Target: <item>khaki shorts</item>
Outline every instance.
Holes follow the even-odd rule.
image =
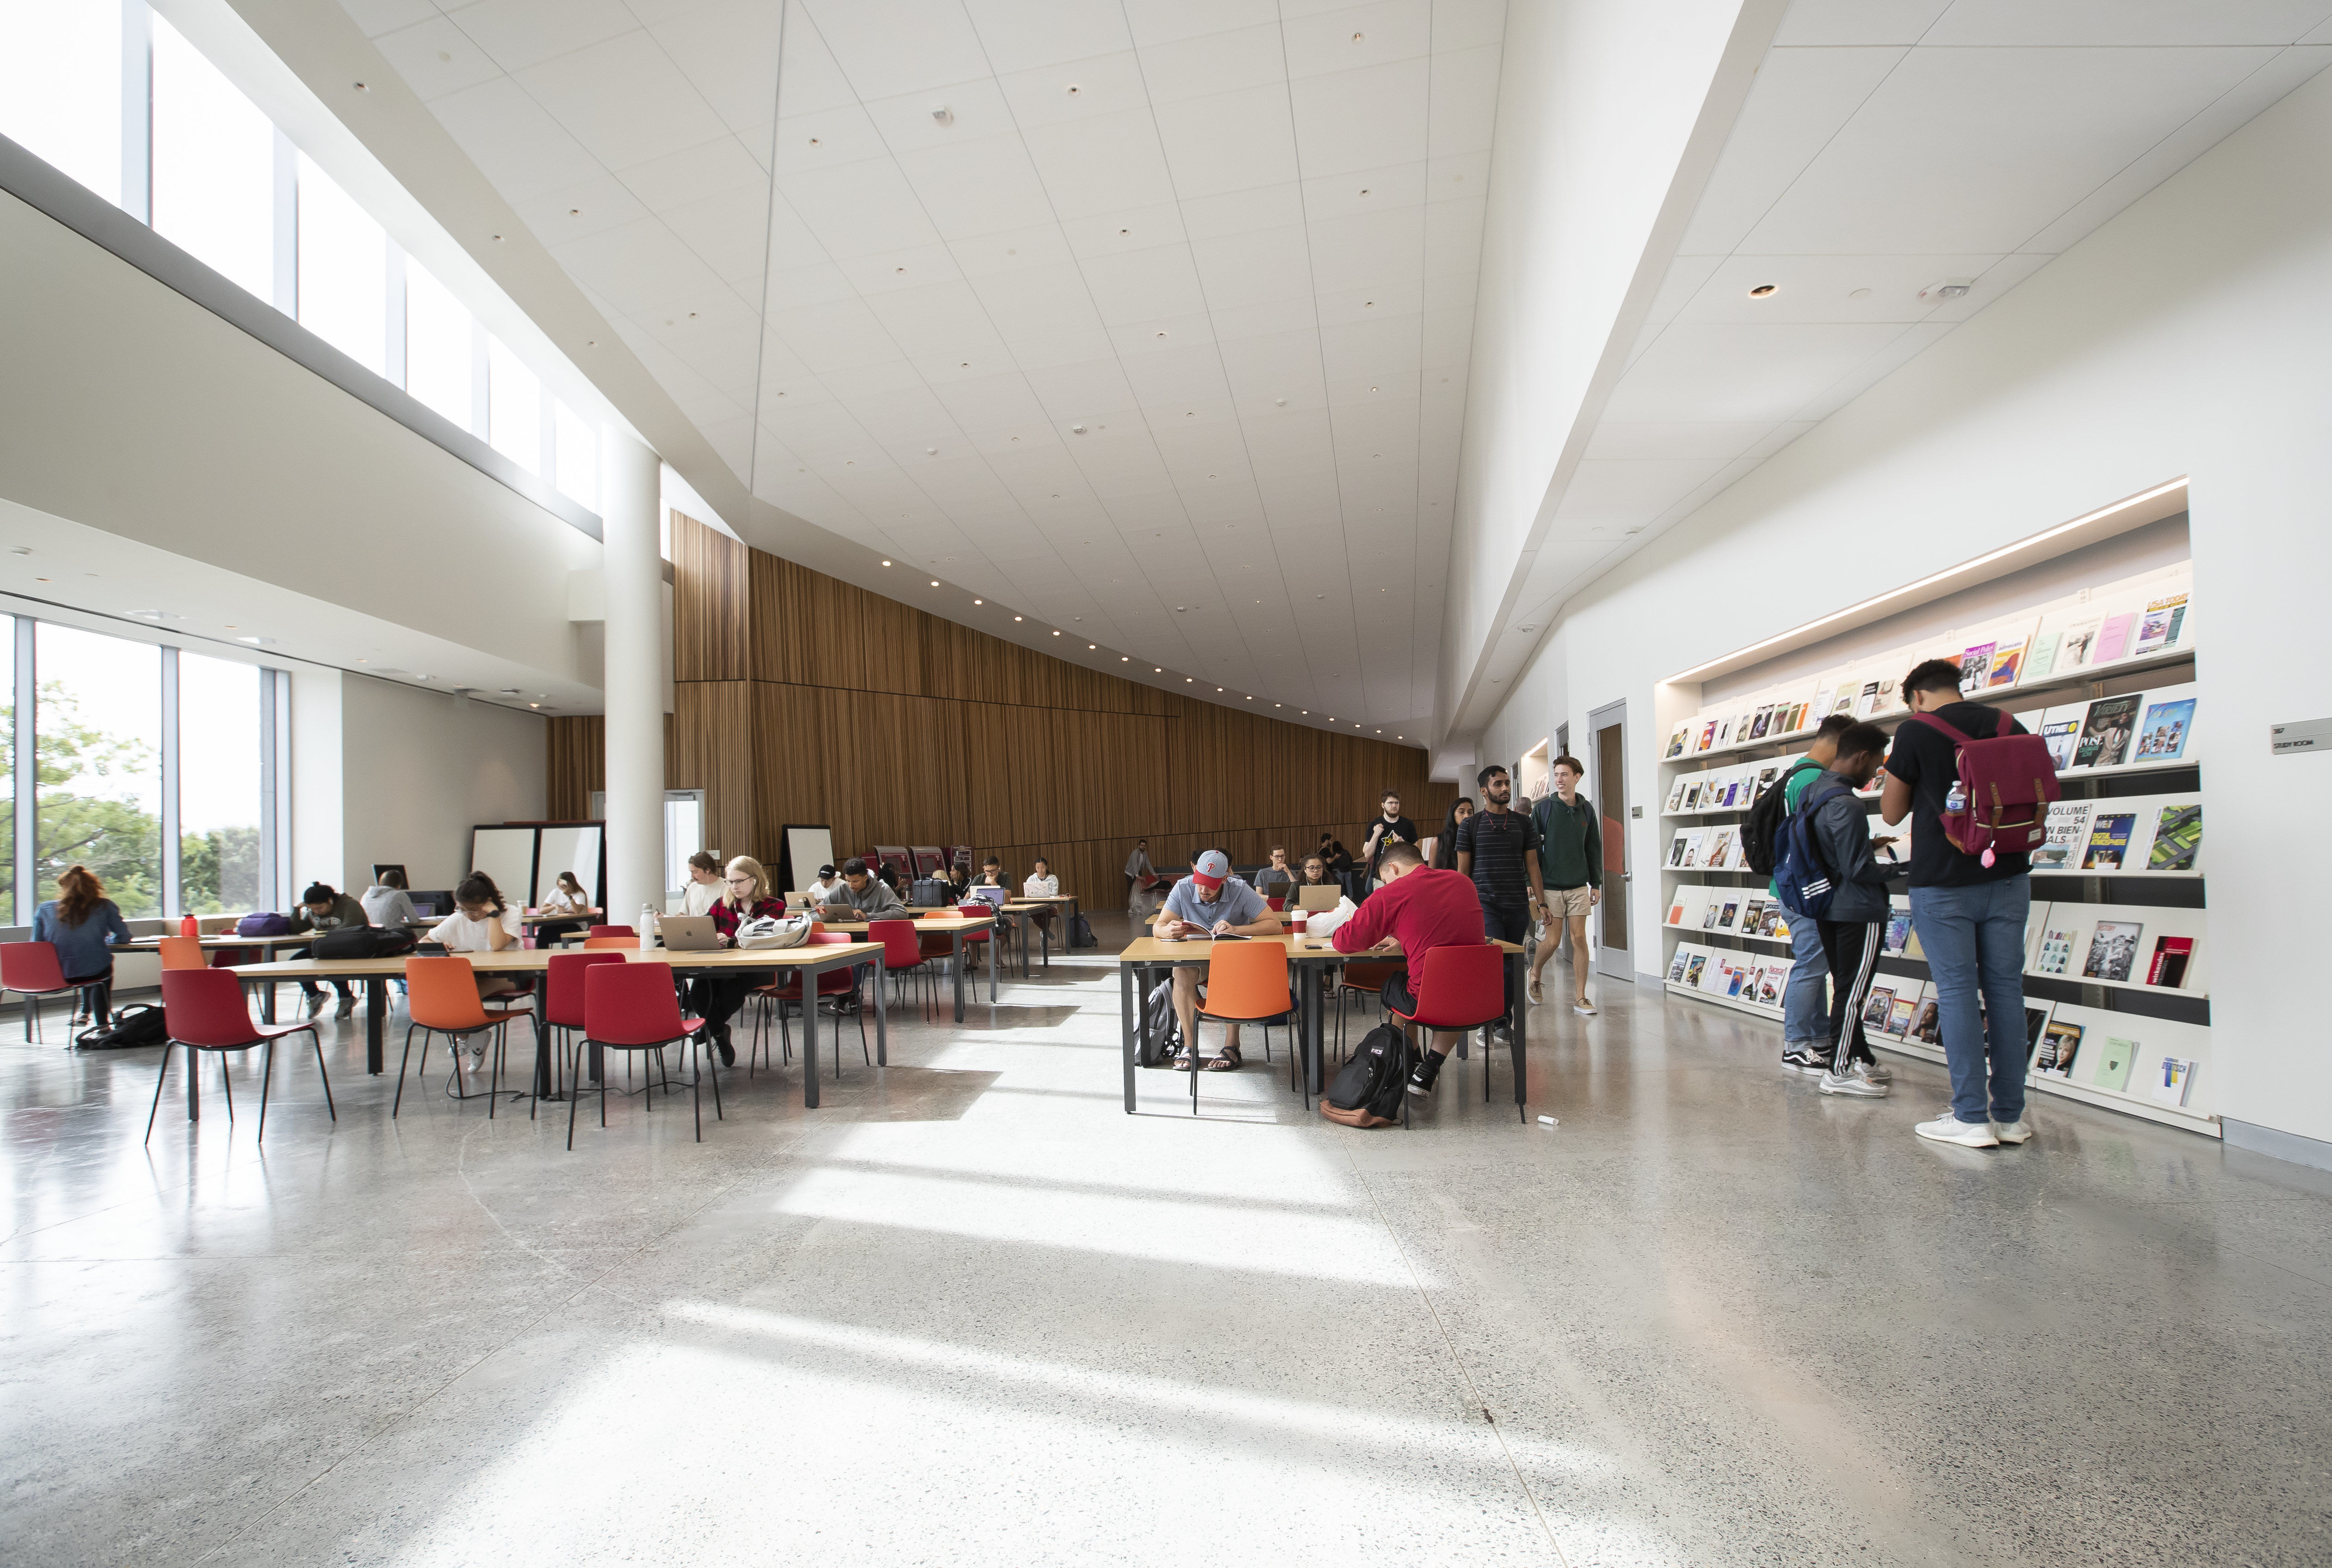
[[[1584,917],[1591,913],[1593,889],[1585,885],[1566,889],[1549,887],[1544,889],[1544,907],[1551,916]]]

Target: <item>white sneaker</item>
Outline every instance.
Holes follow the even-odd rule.
[[[2021,1117],[2013,1123],[1991,1123],[1992,1130],[1998,1142],[2004,1144],[2020,1145],[2029,1141],[2033,1136],[2034,1129],[2028,1117]]]
[[[353,1015],[354,1008],[354,1000],[352,996],[339,998],[335,1014],[337,1018],[346,1018]]]
[[[1989,1122],[1969,1123],[1960,1121],[1949,1111],[1935,1120],[1916,1124],[1914,1131],[1920,1138],[1974,1148],[1996,1147],[2000,1142]]]
[[[1572,1009],[1576,1015],[1585,1017],[1597,1016],[1597,1009],[1585,1002],[1574,1003]]]
[[[1870,1081],[1878,1084],[1891,1084],[1895,1076],[1892,1068],[1877,1062],[1857,1064],[1856,1070]]]
[[[1821,1094],[1863,1097],[1884,1097],[1890,1093],[1888,1085],[1873,1082],[1859,1072],[1850,1071],[1845,1076],[1824,1072],[1819,1080],[1818,1088]]]

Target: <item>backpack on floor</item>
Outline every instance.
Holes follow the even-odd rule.
[[[1347,1125],[1364,1128],[1390,1125],[1400,1120],[1414,1053],[1404,1033],[1388,1025],[1381,1025],[1370,1030],[1333,1080],[1319,1105],[1323,1116]]]
[[[1743,823],[1740,835],[1742,853],[1746,865],[1754,874],[1773,876],[1779,859],[1781,831],[1787,816],[1787,786],[1797,774],[1809,769],[1820,771],[1821,764],[1803,759],[1778,779],[1758,797]]]
[[[122,1049],[161,1046],[167,1037],[164,1009],[149,1004],[135,1003],[113,1009],[110,1025],[84,1031],[74,1037],[73,1048],[86,1050]]]
[[[1945,837],[1954,848],[1990,867],[1998,854],[2026,854],[2045,845],[2047,807],[2062,796],[2055,762],[2041,737],[2009,731],[2010,719],[1993,709],[1995,732],[1986,739],[1969,736],[1932,713],[1916,713],[1906,722],[1925,722],[1956,743],[1955,767],[1964,797],[1961,810],[1944,809],[1939,817]]]
[[[406,928],[349,925],[337,928],[320,934],[308,951],[311,957],[321,960],[341,960],[396,957],[412,952],[418,942],[416,934]]]
[[[1069,931],[1069,945],[1072,950],[1093,949],[1098,946],[1094,934],[1085,915],[1080,913],[1072,917]]]
[[[1146,1068],[1171,1060],[1179,1048],[1179,1024],[1172,999],[1172,982],[1170,977],[1151,989],[1144,1004],[1148,1052],[1143,1054],[1141,1048],[1141,1037],[1137,1037],[1137,1064]]]

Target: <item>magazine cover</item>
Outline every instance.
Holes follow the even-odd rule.
[[[2108,1036],[2096,1047],[2096,1066],[2090,1080],[2098,1087],[2119,1092],[2127,1091],[2138,1048],[2137,1043],[2132,1040]]]
[[[2021,675],[2027,650],[2021,642],[1996,646],[1993,656],[1991,671],[1985,682],[1987,688],[2001,688],[2014,685]]]
[[[2182,760],[2193,721],[2196,700],[2190,698],[2155,703],[2147,709],[2143,722],[2139,726],[2133,760],[2159,762]]]
[[[2149,871],[2192,871],[2199,868],[2199,849],[2203,833],[2201,802],[2162,807],[2146,866]]]
[[[2068,971],[2077,937],[2077,928],[2068,927],[2046,929],[2033,971],[2045,976],[2063,975]]]
[[[2140,656],[2162,651],[2175,645],[2184,620],[2188,596],[2182,593],[2152,600],[2140,617],[2129,650],[2131,656]]]
[[[1926,998],[1922,999],[1908,1037],[1930,1045],[1940,1045],[1939,1003],[1935,998]]]
[[[1668,976],[1668,982],[1674,983],[1682,981],[1690,956],[1690,950],[1680,945],[1672,959]]]
[[[2082,970],[2083,978],[2126,982],[2132,979],[2143,926],[2137,922],[2100,921],[2093,932]]]
[[[1784,962],[1776,961],[1765,965],[1760,974],[1756,999],[1763,1006],[1779,1006],[1785,990],[1789,965]]]
[[[1907,1036],[1913,1021],[1917,1004],[1912,998],[1898,996],[1893,1001],[1885,1032],[1889,1037],[1899,1039]]]
[[[2081,868],[2085,870],[2115,871],[2124,868],[2130,837],[2136,820],[2135,813],[2115,813],[2100,812],[2093,820]]]
[[[2094,663],[2101,664],[2115,662],[2127,656],[2129,640],[2136,620],[2135,612],[2109,616],[2102,622],[2098,636]]]
[[[2194,946],[2193,938],[2165,936],[2158,939],[2148,970],[2146,984],[2176,990],[2183,986]]]
[[[1972,694],[1983,687],[1989,675],[1995,646],[1992,642],[1965,649],[1961,659],[1962,674],[1960,688],[1964,695]]]
[[[2136,694],[2098,699],[2090,703],[2076,751],[2074,766],[2083,768],[2120,766],[2127,759],[2142,698]]]
[[[2183,1106],[2186,1104],[2196,1064],[2192,1061],[2165,1056],[2161,1059],[2150,1086],[2151,1096],[2155,1102],[2171,1106]]]
[[[2089,704],[2082,703],[2048,709],[2036,731],[2044,741],[2058,771],[2062,773],[2074,766],[2080,734]]]
[[[2030,869],[2034,872],[2067,870],[2073,866],[2088,838],[2089,812],[2093,802],[2078,800],[2050,803],[2044,824],[2046,838],[2043,846],[2030,856]]]
[[[1895,993],[1893,987],[1872,987],[1862,1013],[1862,1022],[1866,1031],[1883,1031],[1892,1013]]]
[[[2066,626],[2055,661],[2055,667],[2060,672],[2081,668],[2097,662],[2095,656],[2098,635],[2102,625],[2102,617],[2082,619]]]
[[[2033,1054],[2031,1066],[2033,1072],[2068,1079],[2082,1044],[2083,1026],[2053,1019],[2044,1026],[2040,1041]]]
[[[1708,955],[1704,952],[1694,952],[1687,962],[1682,982],[1689,987],[1699,988],[1707,961]]]
[[[2040,680],[2052,673],[2062,636],[2061,631],[2045,630],[2034,638],[2026,654],[2024,677],[2029,680]]]
[[[1882,952],[1900,957],[1907,946],[1912,932],[1912,917],[1908,910],[1897,910],[1889,913],[1882,937]]]
[[[1689,741],[1693,725],[1688,722],[1677,726],[1673,733],[1664,760],[1672,760],[1683,754]]]

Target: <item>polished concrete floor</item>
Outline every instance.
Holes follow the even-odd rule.
[[[1981,1152],[1919,1143],[1908,1129],[1946,1098],[1939,1070],[1908,1064],[1890,1103],[1828,1101],[1777,1070],[1772,1026],[1602,982],[1599,1019],[1540,1009],[1528,1125],[1462,1065],[1413,1131],[1353,1132],[1308,1117],[1269,1068],[1206,1076],[1195,1121],[1179,1076],[1145,1072],[1142,1116],[1121,1114],[1115,970],[1085,953],[956,1026],[902,1019],[884,1073],[848,1059],[820,1111],[802,1110],[798,1067],[727,1082],[728,1117],[693,1143],[685,1105],[619,1099],[564,1152],[564,1123],[409,1093],[398,1121],[352,1027],[326,1026],[340,1120],[327,1122],[311,1062],[281,1061],[263,1155],[253,1144],[257,1085],[242,1068],[230,1125],[213,1076],[194,1128],[172,1084],[150,1149],[140,1145],[157,1056],[0,1046],[7,1238],[0,1251],[0,1557],[12,1563],[818,1563],[2325,1564],[2332,1556],[2332,1179],[2105,1112],[2044,1102],[2029,1147]]]

